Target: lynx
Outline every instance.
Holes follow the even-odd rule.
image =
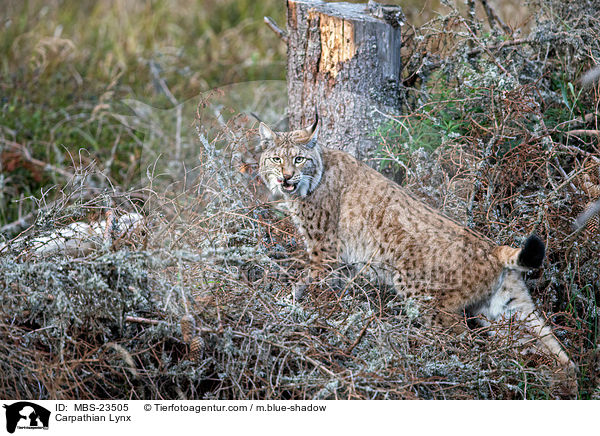
[[[263,150],[260,158],[259,173],[268,188],[282,199],[300,233],[304,237],[309,259],[309,268],[305,279],[296,286],[295,296],[299,298],[308,284],[318,279],[328,265],[339,261],[351,264],[368,264],[391,283],[399,294],[406,296],[425,295],[431,296],[439,313],[432,321],[446,327],[456,325],[456,316],[466,311],[491,321],[513,316],[523,321],[541,349],[555,357],[561,368],[574,372],[574,365],[537,312],[522,276],[525,271],[540,267],[545,255],[545,244],[535,235],[529,236],[521,249],[500,246],[440,214],[412,196],[403,188],[345,152],[320,147],[318,140],[318,116],[313,125],[305,129],[287,132],[275,132],[262,122],[259,129]]]

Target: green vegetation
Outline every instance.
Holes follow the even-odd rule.
[[[109,176],[114,185],[131,186],[134,182],[130,164],[139,160],[141,132],[132,131],[113,114],[129,114],[131,110],[121,103],[125,99],[134,99],[155,107],[169,108],[174,105],[158,82],[162,79],[178,103],[194,97],[203,92],[226,84],[254,80],[285,79],[285,47],[263,23],[263,16],[270,15],[280,23],[284,21],[285,9],[277,0],[253,1],[158,0],[147,2],[114,1],[48,2],[39,0],[1,2],[0,9],[0,150],[2,154],[0,162],[0,226],[13,221],[35,208],[35,202],[14,202],[30,195],[40,198],[40,192],[65,181],[57,172],[29,162],[21,155],[24,148],[36,159],[59,168],[93,164],[102,169],[110,161]]]
[[[426,84],[429,96],[427,103],[423,104],[418,110],[406,116],[391,120],[381,125],[377,132],[377,136],[383,138],[377,153],[380,158],[379,170],[394,173],[400,172],[399,160],[406,165],[410,156],[420,149],[430,154],[447,141],[468,134],[469,118],[464,111],[464,107],[458,102],[455,87],[448,83],[445,75],[437,71]],[[472,113],[481,113],[483,109],[474,105],[467,109]]]

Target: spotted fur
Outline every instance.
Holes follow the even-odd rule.
[[[322,148],[318,144],[318,120],[310,128],[289,132],[274,132],[261,122],[260,131],[264,150],[260,160],[260,175],[273,193],[282,196],[295,223],[305,240],[310,262],[307,278],[295,288],[298,298],[310,281],[318,278],[321,272],[334,262],[341,261],[353,264],[370,264],[403,295],[428,295],[433,297],[439,313],[435,321],[447,326],[456,324],[455,316],[467,310],[493,321],[505,316],[514,316],[526,322],[530,330],[545,350],[553,354],[562,365],[573,369],[573,364],[536,311],[522,277],[522,271],[541,266],[544,255],[544,243],[532,235],[521,249],[497,245],[483,236],[454,222],[413,197],[409,192],[345,152]]]

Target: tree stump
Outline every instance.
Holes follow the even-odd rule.
[[[377,129],[385,119],[384,114],[400,112],[401,57],[400,59],[402,13],[400,7],[379,5],[373,2],[366,4],[330,3],[317,0],[287,0],[288,53],[287,62],[288,110],[290,128],[295,129],[309,125],[314,119],[316,107],[321,121],[319,141],[327,147],[345,150],[360,159],[371,157],[377,145]]]

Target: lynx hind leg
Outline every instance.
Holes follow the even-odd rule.
[[[555,380],[562,390],[573,396],[577,391],[577,374],[576,367],[553,334],[551,330],[545,323],[536,310],[530,295],[519,273],[510,270],[505,276],[503,281],[498,290],[490,299],[487,305],[482,306],[477,314],[481,314],[491,320],[497,320],[501,318],[515,316],[517,320],[522,321],[529,335],[537,340],[535,346],[548,354],[555,357],[560,366],[560,370]],[[523,339],[527,341],[528,337]]]
[[[496,320],[502,317],[510,317],[515,316],[517,320],[522,321],[529,332],[532,336],[539,340],[543,349],[553,355],[561,365],[566,366],[573,365],[571,361],[556,338],[537,312],[530,295],[519,273],[511,271],[505,275],[503,282],[498,290],[491,298],[488,305],[482,308],[480,313],[492,320]]]

